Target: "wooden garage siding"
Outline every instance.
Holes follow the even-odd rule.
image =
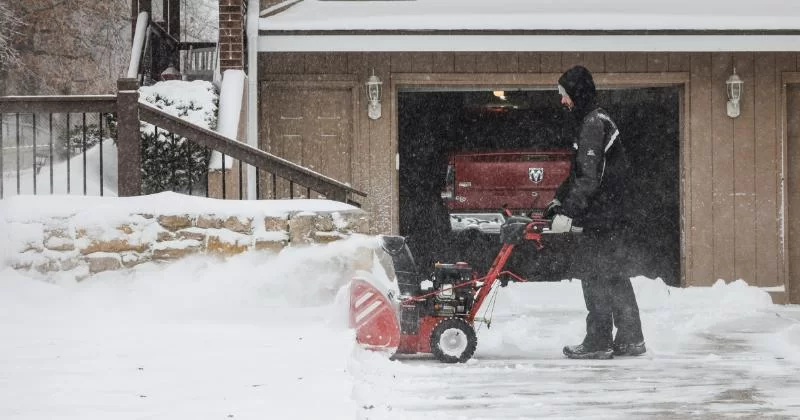
[[[559,73],[576,64],[585,65],[595,73],[644,73],[687,72],[690,76],[683,104],[689,117],[681,123],[687,126],[682,145],[682,201],[686,285],[711,285],[718,279],[730,280],[741,279],[758,286],[784,285],[784,261],[781,248],[779,219],[781,212],[780,184],[782,119],[781,73],[798,71],[799,53],[657,53],[617,52],[601,53],[513,52],[481,53],[443,52],[399,53],[267,53],[259,55],[259,78],[265,80],[277,80],[292,75],[309,80],[344,77],[365,81],[373,69],[383,79],[385,89],[392,73],[452,73],[469,74],[518,73]],[[387,88],[382,99],[384,118],[375,121],[367,119],[366,112],[357,112],[358,139],[354,139],[357,163],[354,172],[354,186],[370,193],[367,208],[374,217],[374,232],[396,232],[397,208],[394,202],[397,185],[391,123],[395,97]],[[725,115],[725,82],[735,64],[738,75],[745,81],[741,117],[732,120]]]

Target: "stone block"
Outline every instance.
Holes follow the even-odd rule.
[[[79,262],[77,258],[72,258],[68,259],[63,259],[58,261],[58,270],[65,271],[73,270],[74,269],[78,266]]]
[[[252,230],[252,218],[241,218],[237,216],[231,216],[225,220],[223,224],[223,228],[239,233],[249,234]]]
[[[59,236],[50,236],[46,238],[44,245],[46,249],[54,251],[71,251],[75,249],[75,245],[73,239]]]
[[[312,213],[298,213],[289,218],[289,243],[293,245],[308,244],[315,242],[312,233],[314,232],[317,215]]]
[[[123,234],[129,235],[133,233],[134,231],[134,229],[129,225],[121,225],[116,227],[116,229],[120,232],[125,233]]]
[[[15,260],[11,262],[11,266],[16,270],[25,270],[29,269],[34,265],[34,261],[28,260]]]
[[[98,252],[113,253],[120,253],[128,251],[143,252],[147,250],[149,244],[136,241],[132,241],[127,238],[117,238],[103,241],[99,240],[91,240],[88,245],[80,249],[81,254],[86,255]]]
[[[286,245],[286,241],[282,241],[266,240],[256,239],[255,242],[254,249],[258,251],[268,251],[276,253],[280,252]]]
[[[217,218],[212,215],[200,215],[197,219],[196,223],[196,227],[206,229],[217,229],[222,228],[223,221]]]
[[[182,258],[186,256],[194,254],[202,250],[202,245],[200,242],[192,240],[187,240],[183,241],[170,241],[158,243],[153,249],[152,258],[159,260],[172,260]]]
[[[146,262],[150,260],[145,254],[141,254],[133,252],[125,252],[120,255],[121,259],[122,266],[126,268],[130,268],[139,264]]]
[[[314,227],[315,231],[320,232],[333,232],[336,228],[334,224],[333,218],[331,214],[318,214],[314,221]]]
[[[176,234],[172,232],[164,230],[159,232],[158,232],[156,237],[156,241],[159,242],[171,241],[176,239]]]
[[[122,267],[122,263],[119,254],[108,253],[104,252],[99,252],[91,254],[85,256],[85,260],[87,263],[89,268],[89,272],[93,274],[105,271],[116,270]]]
[[[333,232],[317,231],[313,233],[314,242],[325,244],[323,243],[330,243],[347,237],[347,235],[339,232]]]
[[[334,213],[334,222],[337,226],[337,230],[353,233],[369,234],[369,220],[368,213],[360,209],[358,210],[338,212]]]
[[[230,256],[240,254],[248,250],[250,241],[250,238],[244,235],[240,235],[236,240],[232,241],[224,239],[219,235],[209,234],[206,244],[206,251],[209,253],[224,256]]]
[[[283,231],[288,231],[289,228],[288,219],[287,217],[283,217],[267,216],[265,219],[265,227],[266,231],[270,232]]]
[[[196,228],[187,228],[179,231],[175,233],[175,238],[179,240],[195,240],[201,242],[205,242],[206,238],[206,232],[204,229]]]
[[[158,223],[163,227],[168,230],[172,231],[176,231],[180,229],[187,228],[192,226],[192,218],[188,215],[163,215],[158,217]]]
[[[47,226],[44,230],[44,234],[45,238],[55,237],[60,238],[68,239],[72,239],[72,235],[71,235],[68,227],[64,226]]]

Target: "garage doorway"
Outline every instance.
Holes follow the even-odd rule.
[[[483,273],[501,246],[497,235],[452,230],[448,213],[440,195],[446,173],[446,155],[452,152],[517,148],[569,148],[573,141],[575,124],[570,123],[571,115],[560,107],[558,94],[553,90],[518,90],[502,92],[514,106],[497,109],[497,92],[475,89],[426,88],[398,90],[399,234],[409,237],[409,244],[421,267],[428,267],[435,261],[467,261]],[[618,123],[632,168],[629,202],[633,205],[627,217],[634,224],[631,249],[636,272],[651,278],[661,277],[667,284],[679,286],[681,281],[680,188],[680,86],[646,88],[602,90],[598,92],[598,101]],[[570,277],[568,261],[557,248],[538,252],[523,247],[514,257],[509,268],[532,280],[558,280]],[[582,257],[572,260],[573,267]]]

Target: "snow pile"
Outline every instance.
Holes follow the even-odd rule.
[[[86,196],[71,197],[55,196],[19,196],[0,201],[0,219],[23,222],[75,216],[82,220],[91,221],[108,225],[125,221],[128,216],[135,213],[166,215],[195,214],[214,214],[220,217],[236,216],[244,218],[258,216],[284,216],[289,213],[302,212],[340,212],[358,210],[353,206],[339,201],[318,199],[254,200],[250,201],[226,200],[191,196],[170,192],[132,197],[110,198]]]
[[[170,80],[159,82],[150,86],[143,86],[139,88],[140,95],[139,102],[154,106],[171,115],[180,117],[194,124],[210,130],[216,126],[217,96],[214,86],[211,82],[199,80],[193,81]],[[146,124],[143,133],[151,134],[154,126]]]
[[[494,313],[496,321],[490,329],[480,329],[478,355],[505,356],[515,356],[558,352],[562,345],[581,342],[585,333],[585,318],[586,312],[580,280],[548,283],[513,283],[504,289],[499,289]],[[680,351],[696,335],[712,329],[732,319],[738,319],[762,312],[774,306],[768,293],[739,281],[727,284],[720,280],[712,287],[700,287],[678,288],[668,286],[660,280],[636,277],[633,282],[641,315],[644,334],[652,354],[657,352],[666,354]],[[551,318],[536,315],[554,312],[573,314],[566,325],[554,332],[550,327]]]
[[[101,273],[79,284],[63,274],[53,274],[46,282],[36,281],[8,268],[0,269],[0,329],[4,344],[0,349],[0,418],[63,418],[67,417],[131,419],[167,415],[176,418],[307,418],[354,419],[355,404],[350,395],[353,379],[347,367],[355,342],[333,301],[347,280],[346,261],[358,248],[378,245],[372,237],[358,237],[324,246],[288,249],[277,255],[257,254],[235,257],[226,262],[198,256],[167,265],[148,264],[126,272]]]

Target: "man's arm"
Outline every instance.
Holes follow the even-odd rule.
[[[563,198],[561,213],[571,218],[578,217],[585,213],[593,196],[598,189],[603,169],[603,155],[604,125],[601,119],[594,116],[584,121],[582,125],[577,144],[578,148],[576,152],[575,165],[575,177],[572,181],[571,187]]]

